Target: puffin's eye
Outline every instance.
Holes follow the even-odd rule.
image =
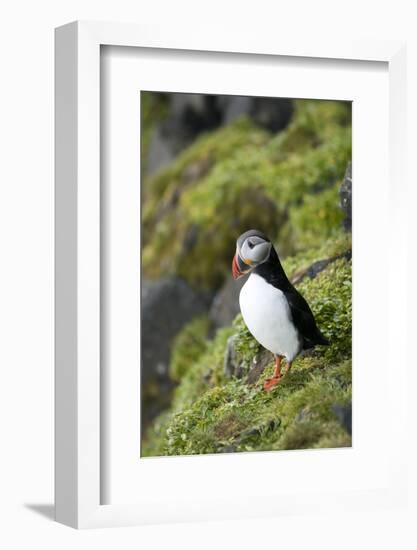
[[[254,245],[255,246],[253,242],[249,241],[248,240],[248,245],[250,249],[253,249]]]

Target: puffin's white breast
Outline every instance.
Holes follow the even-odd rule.
[[[283,292],[268,283],[259,275],[252,273],[241,290],[239,300],[242,316],[250,332],[261,345],[273,353],[286,357],[287,361],[292,361],[299,352],[301,344],[297,331],[292,322],[288,303]]]

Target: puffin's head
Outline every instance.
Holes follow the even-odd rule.
[[[237,239],[236,248],[236,252],[233,259],[232,266],[232,271],[234,279],[236,279],[248,273],[258,265],[268,260],[272,248],[272,244],[268,238],[261,232],[257,230],[249,230],[244,233]]]

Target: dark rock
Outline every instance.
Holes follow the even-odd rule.
[[[226,281],[221,289],[216,293],[210,309],[209,316],[216,328],[223,327],[230,325],[233,320],[240,311],[239,302],[239,294],[242,287],[245,282],[244,278],[235,280],[231,277]]]
[[[343,221],[343,225],[346,231],[351,232],[352,228],[352,166],[350,161],[347,166],[343,182],[342,183],[340,191],[340,195],[341,207],[345,217]]]
[[[251,363],[249,364],[236,349],[236,343],[237,335],[232,335],[227,341],[224,359],[224,371],[226,376],[230,378],[232,377],[241,378],[246,375],[248,375],[246,381],[248,385],[254,385],[258,380],[267,366],[273,360],[273,356],[269,351],[262,349],[254,356]]]
[[[351,259],[352,254],[351,249],[341,254],[325,259],[316,261],[308,267],[297,272],[291,277],[292,284],[298,284],[306,277],[313,279],[321,272],[326,269],[327,266],[333,262],[344,257],[347,261]]]
[[[220,447],[217,452],[220,453],[233,453],[237,452],[237,448],[235,446],[231,445],[227,445],[227,446]]]
[[[177,154],[194,140],[196,136],[204,131],[208,131],[219,127],[222,121],[222,115],[217,103],[217,96],[200,94],[188,94],[174,93],[169,95],[170,102],[169,115],[154,131],[149,148],[148,159],[146,164],[148,173],[151,174],[169,163]]]
[[[218,104],[218,96],[205,94],[185,94],[175,93],[170,96],[171,101],[170,112],[170,121],[165,126],[166,135],[173,136],[175,132],[179,132],[180,141],[187,144],[201,132],[217,128],[222,123],[222,114]],[[181,143],[176,146],[181,148]]]
[[[237,335],[232,335],[227,339],[226,349],[224,357],[224,370],[225,376],[230,378],[234,376],[241,377],[242,370],[241,359],[240,355],[237,353],[235,344],[236,342]]]
[[[146,161],[146,172],[149,174],[153,174],[158,170],[168,165],[175,157],[175,153],[169,141],[164,136],[161,127],[156,127],[153,131],[150,139],[148,155]]]
[[[199,229],[197,225],[193,224],[191,224],[187,229],[184,238],[182,245],[183,245],[183,254],[187,254],[191,252],[195,246],[198,240]]]
[[[247,385],[253,385],[257,382],[267,366],[273,361],[273,354],[266,350],[261,350],[254,359],[248,374],[247,381]]]
[[[248,430],[242,433],[242,439],[254,436],[258,436],[261,435],[261,428],[259,427],[255,427],[253,428]]]
[[[282,98],[254,98],[254,101],[251,114],[254,121],[259,125],[275,133],[281,131],[288,125],[293,113],[293,104],[290,99]]]
[[[142,279],[141,286],[141,297],[142,303],[147,300],[152,290],[152,288],[155,283]]]
[[[226,345],[226,349],[224,357],[224,370],[225,376],[230,378],[235,377],[239,379],[243,377],[248,372],[249,368],[249,364],[241,355],[236,349],[236,344],[237,334],[230,336]]]
[[[260,426],[256,426],[242,432],[242,433],[236,442],[239,444],[245,443],[249,439],[253,437],[260,437],[267,432],[272,432],[280,426],[281,422],[280,418],[277,417],[276,419],[272,419],[266,424]]]
[[[293,113],[293,105],[291,100],[286,98],[251,97],[243,96],[223,96],[218,99],[224,107],[223,116],[223,123],[227,124],[233,121],[240,116],[245,115],[253,119],[255,123],[275,133],[283,129],[288,125]]]
[[[212,130],[229,123],[241,116],[245,115],[253,119],[255,123],[273,132],[278,132],[287,126],[293,114],[293,105],[291,99],[281,98],[234,96],[223,96],[203,94],[188,94],[174,93],[169,95],[169,116],[156,127],[151,137],[146,165],[148,174],[151,174],[163,167],[173,160],[178,153],[194,141],[199,134]]]
[[[281,419],[279,418],[274,419],[276,420],[272,420],[269,422],[268,429],[271,431],[273,431],[281,425]]]
[[[174,338],[184,326],[196,316],[206,312],[208,308],[208,302],[205,296],[197,294],[184,280],[174,277],[160,280],[156,282],[142,281],[141,295],[142,299],[141,308],[142,319],[141,326],[141,377],[144,395],[150,392],[157,396],[156,401],[161,404],[165,404],[172,385],[168,371],[171,345]],[[156,416],[160,411],[157,406],[153,412],[143,406],[144,421],[150,421],[149,415]]]
[[[313,279],[322,271],[333,261],[333,258],[327,258],[329,259],[320,260],[313,263],[309,267],[299,271],[292,276],[291,281],[293,284],[297,284],[306,277]]]
[[[253,98],[246,96],[221,96],[219,99],[220,104],[222,105],[223,111],[223,121],[225,125],[232,122],[241,116],[246,115],[250,116],[250,113],[252,108]]]
[[[338,419],[341,425],[342,425],[349,435],[352,435],[352,404],[350,403],[347,405],[334,404],[332,407],[333,412]]]
[[[197,294],[184,280],[174,277],[170,277],[152,283],[146,282],[142,283],[142,302],[141,306],[142,318],[142,343],[142,381],[146,383],[151,378],[158,376],[165,376],[168,369],[171,343],[173,339],[183,327],[187,323],[197,315],[204,313],[208,309],[205,297]]]

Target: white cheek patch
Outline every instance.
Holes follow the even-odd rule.
[[[259,242],[254,244],[256,245],[251,248],[249,247],[248,240],[245,241],[241,249],[241,256],[243,260],[247,263],[253,263],[258,264],[266,260],[269,256],[270,251],[271,247],[271,243],[263,241],[259,239]],[[252,242],[254,239],[252,237]]]

